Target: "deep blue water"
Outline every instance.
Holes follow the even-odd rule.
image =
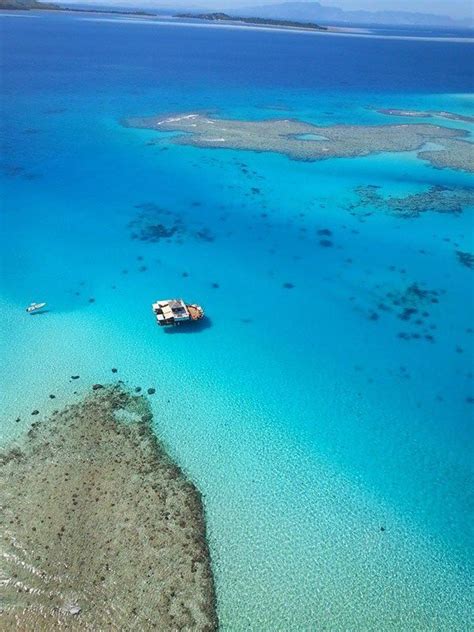
[[[103,88],[144,86],[152,82],[176,88],[187,86],[216,87],[312,91],[317,90],[422,93],[462,93],[472,90],[474,80],[469,45],[432,42],[422,47],[418,41],[400,40],[359,39],[302,34],[297,38],[293,33],[246,30],[212,27],[210,39],[210,27],[188,28],[166,24],[160,26],[120,22],[120,18],[111,18],[110,22],[101,21],[100,17],[85,21],[83,16],[56,16],[47,18],[37,14],[38,18],[22,19],[21,28],[8,29],[3,25],[5,51],[21,48],[16,55],[14,66],[5,64],[5,89],[19,90],[22,86],[15,82],[21,72],[21,81],[28,81],[29,91],[65,90],[81,94],[84,82],[90,88],[99,85]],[[10,17],[9,22],[21,19]]]
[[[435,169],[411,154],[386,154],[357,159],[297,162],[280,155],[177,146],[155,133],[121,126],[127,116],[207,110],[223,116],[257,119],[289,116],[316,123],[387,124],[392,120],[376,112],[376,108],[403,108],[472,114],[472,43],[379,39],[150,23],[142,20],[88,18],[82,15],[29,14],[19,17],[0,15],[2,70],[1,261],[3,434],[6,438],[26,427],[32,408],[48,413],[52,389],[67,402],[72,396],[68,376],[80,373],[82,387],[110,378],[110,367],[117,366],[127,383],[158,387],[154,405],[157,429],[169,450],[203,492],[223,630],[469,630],[470,523],[472,471],[472,271],[458,262],[455,251],[473,252],[472,206],[457,214],[440,214],[435,207],[418,218],[399,219],[379,209],[367,218],[349,213],[358,185],[378,185],[384,196],[413,194],[437,185],[455,189],[473,187],[472,174]],[[395,312],[369,318],[387,292],[400,293],[413,283],[439,293],[439,303],[428,306],[435,341],[399,339],[403,325]],[[158,331],[149,308],[152,301],[170,294],[204,304],[209,326],[190,334]],[[179,215],[187,229],[181,239],[149,244],[132,239],[130,225],[144,206]],[[39,318],[25,317],[24,306],[33,300],[47,300],[51,311]],[[321,247],[317,230],[331,231],[332,248]],[[469,124],[436,119],[437,124],[470,129]],[[281,317],[283,305],[298,317]],[[195,238],[205,228],[212,240]]]

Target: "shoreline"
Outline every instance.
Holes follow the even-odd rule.
[[[309,35],[321,35],[337,37],[344,37],[399,41],[418,41],[466,44],[474,44],[474,38],[457,36],[397,35],[382,34],[364,26],[359,27],[355,26],[336,26],[328,25],[326,30],[266,25],[247,24],[242,22],[217,22],[195,19],[187,21],[176,18],[172,15],[154,15],[107,11],[71,10],[67,8],[59,10],[47,9],[16,10],[0,8],[0,17],[38,17],[42,14],[63,14],[76,15],[80,20],[134,24],[145,24],[159,26],[168,26],[198,28],[219,28],[242,29],[281,33],[293,33]]]
[[[295,20],[283,20],[260,18],[259,17],[233,16],[222,13],[206,13],[202,14],[184,13],[180,13],[173,16],[173,18],[205,22],[216,24],[230,24],[268,28],[311,31],[320,32],[326,32],[332,27],[328,26],[323,26],[316,23],[307,22],[303,22]]]
[[[208,632],[217,629],[216,599],[201,496],[199,492],[167,454],[152,429],[152,416],[148,402],[143,396],[133,395],[119,384],[107,386],[97,385],[81,401],[54,412],[46,422],[33,422],[29,430],[13,445],[1,451],[0,460],[4,518],[2,564],[4,606],[0,614],[0,623],[3,630],[18,629],[19,623],[27,629],[54,630],[65,626],[72,630],[83,630],[91,626],[147,629],[157,625],[162,631],[183,628]]]

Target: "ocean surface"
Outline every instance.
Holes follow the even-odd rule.
[[[435,187],[472,188],[474,178],[466,172],[436,169],[409,153],[299,163],[277,154],[177,146],[165,134],[123,127],[124,118],[166,113],[207,111],[216,116],[247,119],[290,117],[323,125],[411,123],[412,119],[383,116],[376,109],[442,110],[467,115],[473,112],[472,42],[374,38],[156,23],[143,19],[46,13],[0,14],[1,60],[1,344],[0,379],[2,444],[27,429],[37,408],[41,418],[88,390],[93,383],[123,379],[128,385],[157,388],[152,400],[157,432],[174,458],[202,491],[217,589],[220,624],[224,631],[466,631],[473,628],[469,574],[472,570],[473,270],[461,263],[456,252],[474,253],[472,207],[445,214],[433,208],[412,218],[360,207],[355,189],[374,185],[384,198],[409,196]],[[209,319],[196,329],[159,330],[150,303],[176,295],[203,305]],[[432,339],[400,317],[396,307],[379,308],[388,295],[402,297],[413,284],[438,298],[421,308]],[[179,217],[185,227],[179,237],[148,243],[136,238],[134,229],[143,214]],[[24,307],[32,301],[48,301],[48,312],[30,317]],[[435,119],[437,124],[469,130],[467,122]],[[421,336],[400,337],[406,330]]]

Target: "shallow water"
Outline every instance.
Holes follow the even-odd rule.
[[[471,563],[469,518],[472,445],[472,270],[460,264],[455,250],[473,252],[471,207],[453,215],[428,211],[411,220],[357,207],[356,187],[375,184],[382,196],[404,197],[436,186],[473,187],[470,174],[433,168],[412,154],[390,154],[315,162],[297,162],[276,154],[176,146],[155,132],[122,127],[123,118],[161,113],[211,111],[225,117],[256,119],[290,116],[318,124],[386,124],[392,120],[373,108],[440,110],[469,114],[472,104],[469,44],[311,37],[242,30],[194,29],[86,21],[74,16],[43,15],[19,21],[0,17],[4,45],[2,197],[1,238],[2,367],[0,388],[5,395],[2,434],[6,440],[28,426],[33,408],[44,414],[94,383],[109,379],[112,366],[131,386],[156,387],[153,403],[158,429],[169,450],[203,493],[223,630],[457,630],[470,628],[468,577]],[[199,331],[159,331],[150,310],[151,301],[173,295],[203,304],[210,319]],[[394,300],[413,284],[436,293],[438,302],[415,307],[428,313],[422,326],[402,320]],[[166,224],[181,219],[180,233],[152,244],[131,238],[136,226],[158,221]],[[31,317],[23,309],[32,300],[48,300],[49,312]],[[435,123],[469,130],[469,124],[443,120]],[[420,333],[421,338],[399,338],[403,332]]]
[[[1,627],[3,631],[23,629],[48,632],[64,629],[75,631],[103,629],[185,629],[210,632],[216,628],[215,598],[200,494],[163,451],[151,424],[152,416],[146,398],[125,391],[122,387],[96,384],[83,400],[59,410],[42,423],[33,423],[32,427],[10,451],[2,452],[0,462],[0,485],[2,500],[2,553],[1,557],[2,593]]]

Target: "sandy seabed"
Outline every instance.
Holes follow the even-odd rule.
[[[167,455],[151,428],[152,417],[146,398],[130,394],[121,385],[99,386],[81,402],[54,413],[46,422],[35,423],[21,440],[1,453],[0,464],[1,513],[0,628],[4,630],[152,630],[177,630],[210,631],[217,628],[215,593],[206,536],[203,508],[199,492]]]

